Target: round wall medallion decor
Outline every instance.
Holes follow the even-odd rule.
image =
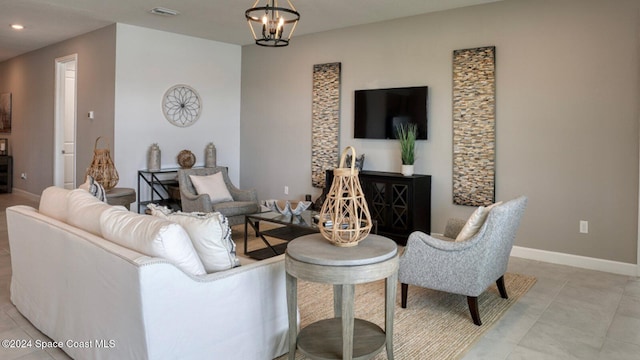
[[[202,106],[202,102],[200,97],[196,90],[187,85],[175,85],[168,89],[164,94],[162,102],[163,113],[166,119],[175,126],[182,127],[186,127],[195,123],[198,119],[201,113]]]

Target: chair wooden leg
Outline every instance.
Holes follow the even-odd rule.
[[[479,326],[482,325],[480,318],[479,310],[478,305],[478,297],[467,296],[467,299],[469,308],[474,324]]]
[[[505,299],[508,299],[508,295],[505,287],[504,280],[504,276],[501,276],[496,282],[496,284],[500,293],[501,297]]]
[[[407,298],[408,288],[408,284],[401,283],[401,306],[402,308],[406,308],[407,306]]]

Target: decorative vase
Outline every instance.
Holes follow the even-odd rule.
[[[211,168],[216,167],[216,149],[213,143],[210,143],[206,146],[205,151],[205,167],[207,168]]]
[[[153,143],[149,149],[147,161],[147,166],[148,170],[153,171],[155,171],[160,170],[161,166],[161,151],[157,143]]]
[[[334,178],[319,215],[319,222],[318,226],[322,236],[336,246],[347,247],[355,246],[369,234],[372,226],[372,222],[367,203],[358,178],[358,171],[355,167],[355,149],[349,145],[342,153],[339,168],[334,169]],[[350,168],[344,168],[347,151],[353,152]]]
[[[402,174],[405,176],[412,176],[414,173],[414,165],[404,165],[403,163],[402,168]]]

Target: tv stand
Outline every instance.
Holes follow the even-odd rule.
[[[398,173],[371,171],[359,171],[359,178],[372,219],[377,221],[377,234],[391,238],[401,245],[406,245],[407,239],[411,232],[420,231],[430,234],[431,182],[431,176],[415,174],[411,176],[404,176]],[[326,170],[326,187],[330,188],[333,178],[333,170]]]

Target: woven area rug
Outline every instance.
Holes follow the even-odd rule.
[[[483,326],[473,325],[469,312],[466,297],[417,287],[409,286],[407,309],[400,308],[400,285],[398,289],[394,321],[394,355],[396,359],[460,359],[474,343],[523,295],[533,286],[536,280],[534,277],[510,273],[505,275],[505,285],[510,298],[505,300],[501,298],[494,284],[478,298],[481,318]],[[333,293],[331,285],[298,281],[298,302],[301,318],[301,328],[319,320],[333,317]],[[356,317],[370,321],[384,328],[384,280],[356,285],[355,308]],[[238,244],[244,234],[238,227],[234,227],[234,238]],[[250,234],[249,247],[258,246],[257,240]],[[373,359],[386,359],[386,354],[384,350]],[[295,359],[304,359],[303,355],[298,352]],[[287,359],[287,354],[277,359]]]

